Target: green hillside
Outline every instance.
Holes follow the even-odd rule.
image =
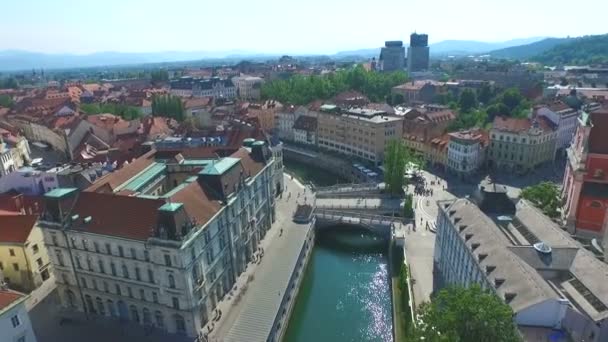
[[[536,56],[560,45],[568,42],[572,40],[571,38],[548,38],[529,44],[510,47],[492,51],[488,53],[490,56],[497,58],[515,59],[524,60]]]
[[[608,63],[608,34],[603,35],[585,36],[571,39],[567,42],[560,44],[537,55],[531,58],[534,61],[540,62],[547,65],[555,65],[559,64],[572,65],[603,64]]]

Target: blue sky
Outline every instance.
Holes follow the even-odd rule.
[[[332,53],[337,51],[381,46],[385,40],[400,39],[405,41],[413,30],[429,34],[430,42],[452,39],[499,41],[525,37],[546,36],[561,37],[608,33],[605,16],[608,11],[608,1],[604,0],[458,0],[215,0],[108,0],[99,1],[79,0],[2,0],[2,18],[0,22],[0,50],[15,49],[55,53],[88,53],[100,51],[142,52],[179,50],[184,51],[209,51],[242,50],[273,53]]]

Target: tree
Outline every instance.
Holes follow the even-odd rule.
[[[488,121],[492,122],[496,116],[502,116],[500,115],[508,116],[510,112],[508,107],[504,104],[500,102],[495,104],[494,104],[487,107],[486,110],[488,117]]]
[[[466,89],[460,94],[459,103],[459,107],[462,112],[469,112],[469,111],[477,106],[477,101],[475,93],[470,89]]]
[[[80,110],[86,114],[100,114],[107,113],[119,116],[126,120],[133,120],[139,118],[142,114],[139,108],[122,104],[116,104],[106,103],[108,104],[93,103],[87,104],[85,103],[80,105]]]
[[[493,293],[483,289],[476,284],[467,288],[461,287],[451,287],[441,290],[431,302],[422,304],[419,310],[419,323],[414,333],[417,340],[421,340],[433,342],[466,342],[470,341],[483,342],[510,342],[521,341],[512,317],[513,312],[509,306]]]
[[[0,89],[18,89],[19,87],[19,83],[16,78],[12,77],[5,79],[0,79]]]
[[[509,114],[513,113],[512,112],[524,99],[520,92],[517,88],[508,88],[501,96],[500,102],[504,104],[509,110]]]
[[[487,84],[484,84],[480,89],[477,95],[477,99],[482,103],[485,105],[489,103],[492,99],[494,95],[494,94],[493,90],[491,86]]]
[[[404,176],[406,165],[413,160],[412,155],[408,149],[401,140],[394,139],[389,141],[386,149],[384,165],[385,170],[384,173],[384,179],[387,186],[387,190],[394,195],[403,194],[403,186],[405,185]]]
[[[184,120],[184,108],[182,100],[180,97],[171,95],[160,95],[158,96],[154,96],[152,100],[152,114],[155,116],[164,116],[173,118],[180,122]]]
[[[0,95],[0,107],[9,107],[9,108],[13,105],[13,101],[11,97],[8,95],[2,94],[4,95]]]
[[[168,81],[169,79],[168,71],[165,69],[158,69],[160,70],[152,71],[151,74],[151,80],[153,83],[157,83],[165,81]]]
[[[544,214],[550,217],[556,217],[559,215],[560,199],[560,193],[558,188],[553,182],[543,182],[532,186],[524,188],[521,193],[521,197],[531,202],[535,206],[543,211]]]
[[[413,198],[412,194],[407,194],[404,201],[404,205],[403,212],[404,218],[413,218],[414,216],[413,202]]]
[[[302,105],[318,99],[328,99],[341,92],[348,90],[355,90],[360,92],[367,96],[372,102],[384,102],[389,95],[392,87],[407,82],[407,76],[404,72],[384,73],[378,73],[374,71],[367,71],[361,66],[357,66],[348,70],[341,70],[331,74],[318,76],[317,75],[309,76],[296,75],[287,79],[281,79],[265,83],[261,89],[263,99],[274,99],[284,102],[298,105]]]

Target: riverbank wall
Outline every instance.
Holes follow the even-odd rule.
[[[285,160],[298,162],[311,165],[321,169],[331,174],[345,179],[349,182],[357,183],[364,181],[356,176],[353,171],[353,167],[351,161],[320,152],[309,150],[305,150],[285,145],[283,149],[283,157]]]
[[[274,325],[277,331],[273,340],[274,341],[283,341],[288,327],[289,323],[300,289],[315,243],[315,221],[314,218],[310,225],[309,231],[306,237],[306,240],[300,251],[297,264],[291,276],[287,290],[283,295],[283,300],[280,311],[277,315]]]

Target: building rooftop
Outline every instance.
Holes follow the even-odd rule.
[[[138,197],[85,191],[79,194],[69,215],[78,215],[77,219],[71,222],[71,229],[97,234],[113,236],[136,240],[146,240],[155,234],[154,230],[158,221],[158,209],[166,203],[159,199],[150,199]]]
[[[7,244],[22,244],[26,242],[37,221],[37,216],[33,215],[2,215],[0,218],[0,244],[4,243]]]
[[[450,137],[454,139],[457,139],[463,142],[473,143],[476,142],[482,142],[483,140],[483,135],[481,131],[479,130],[461,130],[461,131],[449,133]]]
[[[488,280],[497,293],[517,312],[548,299],[569,300],[575,308],[597,322],[608,317],[608,265],[596,258],[594,254],[584,248],[553,222],[525,200],[518,200],[515,215],[486,214],[467,198],[448,201],[440,201],[438,205],[454,223],[455,228],[471,252],[477,255],[481,269],[485,271]]]
[[[127,182],[115,188],[114,190],[118,191],[123,189],[133,191],[137,191],[147,185],[156,178],[157,178],[159,174],[166,172],[166,166],[164,163],[154,162],[148,166],[142,171],[132,178]]]
[[[77,188],[56,188],[44,194],[45,197],[54,198],[61,198],[74,192],[78,190]]]
[[[14,291],[8,290],[4,290],[0,289],[0,312],[7,308],[14,303],[20,299],[24,297],[24,295],[20,293]]]
[[[70,229],[104,235],[115,236],[127,239],[142,240],[159,237],[159,217],[169,212],[176,212],[184,210],[186,223],[190,223],[195,227],[199,227],[207,223],[222,207],[228,198],[237,190],[242,181],[255,176],[264,168],[267,161],[264,149],[261,153],[255,147],[253,152],[245,148],[239,148],[227,157],[219,159],[215,156],[211,159],[188,159],[179,152],[158,151],[154,150],[111,174],[101,178],[85,191],[75,194],[59,189],[55,191],[63,196],[46,196],[48,201],[60,201],[60,205],[69,208]],[[58,217],[53,205],[43,218],[56,221]],[[177,184],[170,180],[174,173],[183,181]],[[169,239],[179,239],[185,235],[180,233]]]
[[[205,175],[222,175],[234,166],[240,161],[238,158],[232,158],[228,157],[220,160],[216,162],[213,162],[208,165],[199,173]]]
[[[178,210],[183,207],[183,204],[181,203],[166,203],[159,208],[159,210],[163,211],[174,212]]]
[[[322,111],[332,111],[337,109],[338,107],[336,105],[328,104],[323,104],[322,106],[321,104],[319,109]]]

